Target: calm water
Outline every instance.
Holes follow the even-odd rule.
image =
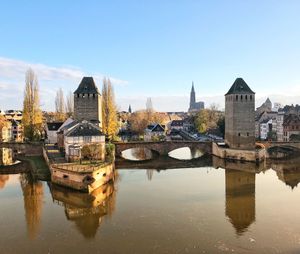
[[[2,233],[0,240],[0,253],[224,253],[300,253],[300,189],[298,185],[300,178],[300,164],[289,165],[273,164],[270,169],[255,173],[250,171],[247,165],[239,166],[240,171],[213,167],[171,169],[162,171],[141,169],[133,170],[118,169],[116,182],[106,185],[89,195],[76,192],[53,186],[49,183],[36,181],[28,175],[0,175],[0,222]]]

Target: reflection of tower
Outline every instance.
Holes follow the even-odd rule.
[[[24,202],[25,216],[26,218],[28,235],[30,239],[34,239],[37,235],[39,230],[41,219],[42,214],[43,194],[43,185],[41,182],[34,180],[32,176],[28,174],[22,174],[20,177],[21,189],[22,187]]]
[[[111,215],[115,208],[115,202],[116,198],[114,186],[113,182],[110,182],[104,185],[103,185],[95,190],[91,193],[84,193],[64,188],[56,185],[50,184],[50,188],[53,199],[57,202],[65,207],[65,212],[67,219],[74,222],[79,232],[86,238],[94,238],[101,223],[102,219],[105,215]]]
[[[152,169],[148,169],[146,170],[147,176],[147,178],[150,182],[152,180],[153,176],[153,174],[154,170]]]
[[[5,187],[6,181],[10,180],[9,179],[9,175],[0,175],[0,189],[3,189]]]
[[[234,170],[226,169],[225,172],[226,196],[226,216],[228,216],[238,235],[244,234],[242,233],[248,230],[247,229],[255,220],[255,173],[245,172]]]

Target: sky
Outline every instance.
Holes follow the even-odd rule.
[[[232,0],[220,1],[180,0],[94,1],[55,1],[10,1],[1,2],[0,29],[0,109],[21,109],[26,69],[31,67],[38,75],[41,97],[41,105],[44,110],[54,110],[54,100],[56,91],[61,87],[65,93],[75,90],[83,76],[93,76],[100,90],[103,77],[110,77],[114,86],[116,101],[120,110],[127,110],[130,103],[134,111],[145,107],[147,96],[152,98],[154,108],[159,111],[187,111],[189,104],[189,95],[192,81],[194,81],[197,99],[205,102],[207,107],[213,103],[224,109],[224,95],[237,77],[242,77],[256,94],[257,106],[268,97],[274,102],[280,102],[284,104],[300,103],[300,1],[278,1]]]

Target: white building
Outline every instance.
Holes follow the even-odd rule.
[[[84,120],[80,122],[73,122],[69,125],[71,129],[65,129],[66,133],[64,135],[64,144],[65,156],[68,161],[76,160],[81,158],[81,149],[86,145],[96,144],[100,148],[99,153],[94,155],[95,159],[104,160],[105,156],[105,135],[101,132],[100,128],[90,122]]]
[[[47,143],[54,144],[58,143],[57,142],[57,133],[59,129],[63,124],[63,122],[50,122],[52,123],[47,123],[46,127],[47,139]]]
[[[163,126],[159,124],[151,124],[153,125],[148,125],[146,129],[145,128],[144,136],[144,140],[146,141],[161,140],[165,138],[165,130],[164,126]]]

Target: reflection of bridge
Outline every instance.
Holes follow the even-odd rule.
[[[163,170],[168,169],[185,168],[189,168],[208,167],[212,165],[212,157],[209,155],[205,155],[201,157],[196,159],[188,160],[182,160],[174,159],[170,157],[166,156],[160,156],[154,160],[138,161],[130,161],[123,158],[117,157],[115,162],[116,168],[117,169],[152,169]]]
[[[116,155],[121,157],[121,153],[126,150],[134,148],[139,148],[143,149],[146,148],[152,151],[154,151],[160,154],[161,155],[168,155],[169,153],[170,152],[179,148],[188,147],[192,150],[193,149],[198,149],[202,151],[204,153],[211,153],[212,145],[211,147],[211,142],[188,141],[187,141],[163,141],[159,142],[117,142],[115,143],[116,151]]]
[[[296,155],[298,156],[299,151],[300,153],[300,142],[278,142],[262,141],[264,142],[259,142],[258,144],[263,146],[266,149],[267,153],[267,158],[272,159],[281,159],[290,157],[294,155]]]

